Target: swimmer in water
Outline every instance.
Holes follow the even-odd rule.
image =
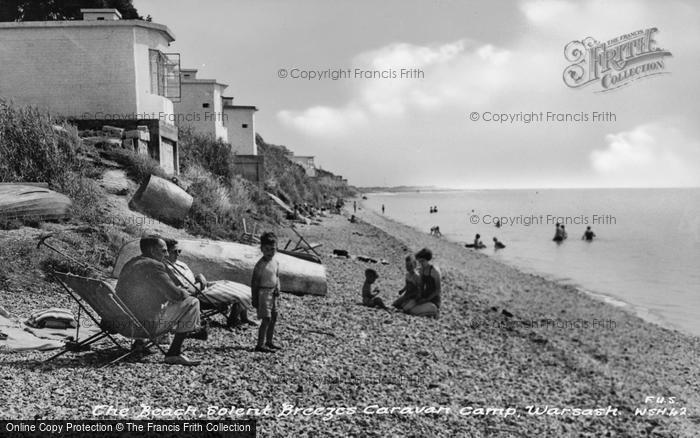
[[[595,233],[592,230],[590,226],[588,226],[582,237],[582,240],[591,241],[596,237]]]
[[[495,237],[493,238],[494,244],[494,248],[497,250],[505,248],[506,246]]]
[[[561,243],[564,239],[562,231],[561,224],[557,223],[554,237],[552,240],[559,243],[560,241]]]

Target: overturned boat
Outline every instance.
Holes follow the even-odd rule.
[[[69,217],[72,203],[69,197],[49,189],[47,184],[0,183],[0,219],[12,219],[55,220],[63,219]]]
[[[263,254],[258,247],[232,242],[204,240],[178,240],[178,246],[182,251],[178,259],[186,263],[195,274],[202,273],[209,281],[220,280],[230,280],[250,286],[254,267]],[[281,288],[283,292],[324,296],[327,294],[327,283],[324,265],[279,253],[275,257],[279,263]],[[134,240],[123,245],[119,252],[113,272],[113,277],[118,278],[124,265],[132,258],[141,254],[138,240]]]

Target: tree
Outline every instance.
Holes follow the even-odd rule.
[[[131,0],[0,0],[0,22],[15,21],[41,21],[64,20],[78,20],[83,19],[79,9],[86,8],[116,8],[121,14],[123,19],[143,19],[133,5]]]

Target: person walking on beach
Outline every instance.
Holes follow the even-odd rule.
[[[383,215],[385,211],[385,207],[383,203],[381,209],[382,209],[382,213]]]
[[[582,237],[582,240],[591,241],[596,237],[595,233],[592,230],[590,226],[587,226],[587,228]]]
[[[568,234],[565,229],[565,226],[562,224],[560,227],[561,234],[562,236],[562,240],[566,240],[568,238]]]
[[[377,296],[381,292],[376,287],[373,292],[372,286],[379,277],[377,272],[373,269],[369,268],[365,270],[365,281],[362,288],[362,295],[363,305],[376,308],[387,310],[387,308],[382,299]]]
[[[358,212],[357,211],[357,206],[356,201],[353,201],[353,205],[354,213]]]
[[[441,301],[441,274],[437,266],[434,266],[431,262],[433,255],[431,250],[427,248],[423,248],[414,255],[420,266],[420,282],[419,295],[418,299],[411,300],[404,306],[404,310],[411,315],[431,317],[438,318]]]
[[[273,343],[273,338],[275,326],[278,317],[280,302],[280,293],[279,264],[275,257],[277,249],[277,239],[274,233],[267,232],[260,236],[262,257],[256,264],[253,271],[251,286],[253,307],[257,308],[257,315],[262,321],[259,328],[258,339],[255,351],[269,353],[281,348]]]

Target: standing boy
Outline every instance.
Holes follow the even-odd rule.
[[[257,315],[262,321],[259,328],[258,339],[255,351],[268,353],[281,348],[273,344],[273,336],[279,308],[280,286],[278,261],[274,258],[277,248],[277,238],[273,232],[265,232],[260,238],[263,257],[255,264],[251,285],[253,307],[257,308]]]

